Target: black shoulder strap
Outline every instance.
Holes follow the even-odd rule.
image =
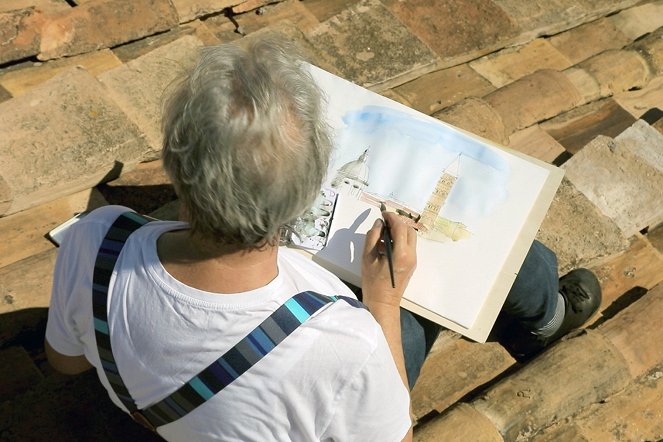
[[[363,304],[355,299],[346,297],[326,296],[310,291],[301,292],[290,298],[258,326],[232,348],[170,395],[158,402],[141,410],[137,409],[134,401],[122,380],[111,349],[107,317],[107,301],[108,285],[114,266],[123,244],[132,232],[149,221],[131,211],[120,216],[110,229],[100,249],[95,268],[95,276],[93,294],[95,333],[102,365],[111,386],[136,421],[154,431],[158,427],[172,422],[188,414],[230,384],[259,361],[310,317],[327,304],[342,300],[354,307],[365,308]]]

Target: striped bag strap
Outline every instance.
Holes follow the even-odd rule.
[[[342,296],[325,296],[309,290],[292,296],[258,326],[233,347],[174,392],[164,399],[140,411],[141,423],[148,422],[148,428],[154,429],[172,422],[184,416],[198,407],[229,385],[263,358],[310,317],[326,305],[341,300],[356,308],[366,308],[363,304],[355,299]]]
[[[108,294],[109,285],[115,265],[122,249],[128,238],[134,231],[152,220],[132,212],[124,212],[116,219],[109,229],[101,244],[96,258],[93,275],[92,300],[93,315],[96,343],[101,363],[109,383],[120,400],[130,412],[134,413],[137,409],[134,401],[121,378],[119,372],[111,346],[107,312]]]
[[[108,285],[116,260],[125,241],[131,233],[149,220],[130,212],[121,215],[111,227],[100,249],[95,268],[95,278],[93,290],[93,301],[95,332],[102,365],[110,384],[135,421],[154,431],[159,427],[175,421],[192,411],[229,385],[264,357],[309,318],[326,305],[341,300],[356,308],[366,308],[362,303],[353,298],[341,296],[325,296],[312,291],[307,291],[296,294],[279,307],[267,318],[233,347],[170,395],[154,404],[139,411],[121,378],[111,349],[106,311]]]

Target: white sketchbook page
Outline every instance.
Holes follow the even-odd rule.
[[[340,167],[359,158],[367,148],[368,186],[363,190],[404,203],[418,212],[422,211],[440,176],[450,167],[455,167],[456,180],[439,215],[452,221],[462,223],[470,232],[469,237],[455,241],[440,242],[418,238],[418,266],[404,297],[414,303],[468,329],[473,326],[520,234],[550,174],[550,170],[502,150],[439,121],[312,66],[312,73],[328,97],[328,121],[335,133],[335,150],[327,184],[331,183]],[[327,247],[314,258],[351,283],[360,284],[360,259],[364,235],[380,212],[375,207],[341,194]],[[350,250],[354,251],[354,259],[350,259]]]

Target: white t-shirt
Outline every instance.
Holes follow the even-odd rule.
[[[204,404],[182,418],[158,429],[158,433],[167,440],[205,441],[212,440],[235,441],[396,441],[402,439],[410,426],[409,395],[399,376],[382,331],[368,311],[338,301],[318,312],[248,371]],[[170,276],[158,260],[156,240],[165,232],[186,227],[186,223],[159,221],[143,226],[129,238],[117,262],[109,290],[109,325],[113,351],[123,380],[140,409],[153,404],[177,389],[233,346],[294,294],[307,290],[329,295],[353,296],[352,292],[335,276],[292,250],[280,249],[278,256],[278,276],[264,287],[238,294],[216,294],[189,287]],[[96,210],[70,228],[58,253],[46,337],[50,345],[61,354],[72,356],[84,355],[96,369],[113,402],[126,411],[109,385],[100,363],[95,340],[91,302],[92,274],[98,248],[110,225],[126,208],[118,206],[109,206]]]

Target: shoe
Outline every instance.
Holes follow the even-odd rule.
[[[601,303],[602,298],[600,285],[596,276],[588,269],[580,268],[572,271],[563,276],[559,281],[559,292],[564,300],[565,304],[565,315],[559,329],[551,336],[544,338],[538,338],[543,347],[547,346],[561,338],[572,330],[580,327],[591,317],[595,314]]]
[[[602,299],[600,286],[597,278],[592,272],[583,268],[571,271],[559,279],[559,292],[565,302],[565,315],[559,328],[552,336],[544,337],[535,334],[531,331],[526,329],[520,321],[505,314],[501,314],[496,324],[496,338],[515,358],[521,361],[527,360],[567,334],[574,329],[581,327],[598,309]]]

